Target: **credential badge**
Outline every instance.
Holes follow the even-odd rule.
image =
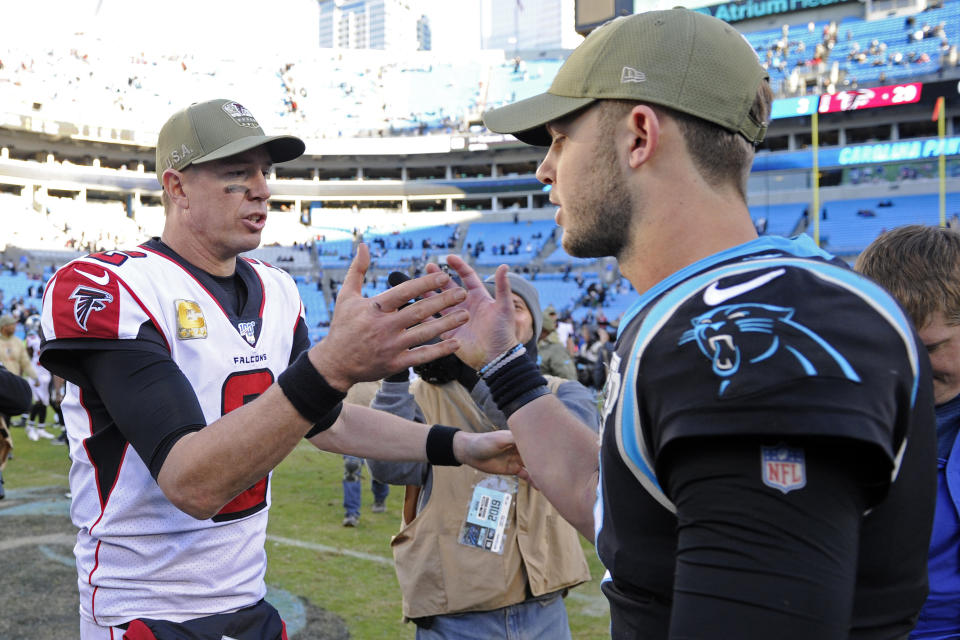
[[[201,308],[197,302],[191,300],[175,299],[177,322],[177,338],[181,340],[198,339],[203,339],[207,338],[208,334],[204,316]]]
[[[785,494],[793,490],[800,489],[806,485],[806,469],[804,452],[802,448],[793,448],[780,444],[773,447],[761,447],[762,479],[765,485],[778,490]]]

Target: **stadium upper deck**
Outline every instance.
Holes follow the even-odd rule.
[[[561,62],[560,58],[509,60],[497,51],[459,62],[428,53],[322,52],[293,61],[266,56],[250,68],[248,61],[136,52],[118,55],[107,43],[80,37],[52,45],[0,46],[0,192],[7,193],[4,209],[27,212],[15,228],[17,238],[42,238],[45,245],[65,242],[63,227],[108,240],[155,231],[163,219],[156,198],[160,188],[152,172],[155,130],[185,94],[196,100],[225,94],[249,105],[269,131],[291,130],[308,139],[308,155],[276,170],[271,182],[277,234],[265,241],[285,243],[381,225],[384,219],[401,217],[409,227],[462,222],[481,217],[510,220],[517,213],[528,219],[552,219],[545,192],[532,175],[542,152],[476,129],[477,116],[487,108],[544,90]],[[938,9],[866,20],[862,4],[845,4],[845,14],[798,13],[740,25],[769,68],[780,93],[845,89],[820,119],[821,166],[825,202],[932,192],[936,189],[930,166],[939,150],[930,113],[936,95],[947,95],[947,155],[960,154],[955,58],[960,29],[960,0],[950,0]],[[750,205],[759,224],[771,232],[790,233],[803,227],[802,212],[810,197],[810,119],[817,97],[779,101],[790,108],[773,122],[750,183]],[[916,82],[915,101],[880,109],[860,108],[869,88],[901,76]],[[811,109],[790,111],[804,99]],[[951,160],[951,176],[959,171]]]

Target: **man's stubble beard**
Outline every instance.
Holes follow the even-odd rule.
[[[564,213],[567,223],[561,242],[564,249],[571,256],[585,258],[613,256],[618,257],[623,253],[630,239],[630,229],[633,216],[633,199],[626,187],[612,144],[598,144],[589,174],[583,182],[585,188],[574,203],[564,203]],[[612,142],[612,135],[602,136]]]

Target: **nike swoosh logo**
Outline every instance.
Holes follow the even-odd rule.
[[[77,273],[86,277],[95,283],[101,286],[106,286],[109,282],[109,272],[105,271],[102,276],[95,276],[91,274],[81,270],[78,267],[73,270]]]
[[[742,283],[726,288],[720,289],[717,282],[712,283],[704,292],[703,297],[705,304],[712,306],[720,304],[728,300],[760,287],[785,273],[783,268],[767,273]]]

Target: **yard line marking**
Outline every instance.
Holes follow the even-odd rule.
[[[610,615],[608,602],[604,596],[597,596],[589,594],[576,590],[571,590],[568,594],[567,599],[578,602],[582,607],[581,614],[595,617],[602,617]]]
[[[353,550],[330,546],[273,535],[267,535],[267,540],[278,543],[327,553],[343,555],[371,561],[390,566],[393,566],[394,562],[392,557],[381,556]]]
[[[24,546],[34,546],[48,544],[56,544],[73,546],[76,542],[76,534],[53,533],[55,534],[35,535],[0,541],[0,552],[9,550]]]

